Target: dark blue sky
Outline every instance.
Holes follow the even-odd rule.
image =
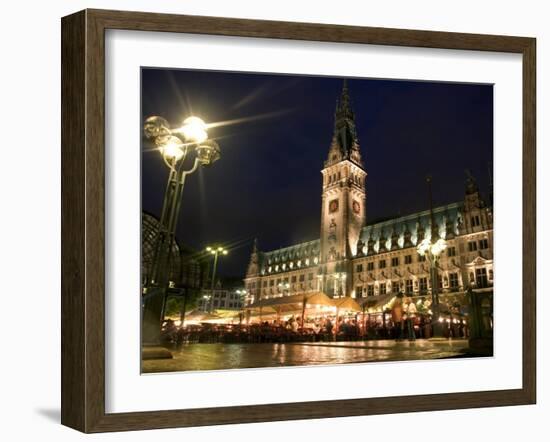
[[[154,115],[162,116],[175,126],[192,113],[209,123],[244,118],[247,122],[210,129],[209,136],[218,139],[221,149],[221,160],[189,176],[185,187],[178,229],[178,241],[199,251],[209,244],[219,242],[232,247],[230,254],[219,263],[220,275],[244,276],[253,238],[258,237],[260,249],[268,250],[318,238],[320,229],[321,171],[332,137],[335,102],[342,89],[342,78],[156,69],[142,69],[142,118]],[[489,85],[358,79],[348,80],[367,177],[367,221],[424,210],[428,207],[425,175],[432,174],[434,206],[463,199],[465,169],[469,169],[477,179],[483,192],[488,190],[488,165],[493,159],[493,87]],[[142,209],[159,216],[168,172],[159,154],[144,150],[142,165]],[[151,147],[144,140],[143,149]]]

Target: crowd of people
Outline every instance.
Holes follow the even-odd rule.
[[[372,314],[352,313],[337,317],[328,315],[316,317],[304,317],[292,315],[283,319],[278,318],[250,323],[228,324],[218,324],[204,323],[178,327],[173,320],[167,320],[163,326],[162,337],[164,343],[178,345],[189,343],[274,343],[297,342],[348,341],[384,339],[392,339],[399,341],[431,338],[433,334],[432,316],[418,311],[416,305],[410,298],[397,298],[384,314]],[[468,328],[465,318],[450,315],[441,322],[444,336],[448,338],[468,338]]]

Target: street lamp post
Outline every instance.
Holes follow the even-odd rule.
[[[207,126],[200,118],[192,117],[185,119],[182,126],[177,128],[171,128],[168,122],[162,117],[153,116],[146,119],[144,125],[144,134],[146,138],[152,141],[161,155],[169,171],[155,245],[151,268],[144,289],[142,318],[143,326],[143,342],[153,344],[159,343],[166,297],[166,292],[169,284],[170,268],[176,229],[181,206],[182,196],[186,177],[197,170],[199,165],[207,166],[218,160],[220,156],[220,149],[216,142],[208,139]],[[185,160],[194,151],[196,155],[191,168],[184,169]]]
[[[211,284],[211,291],[210,295],[211,295],[208,309],[209,313],[212,309],[212,305],[214,296],[215,276],[217,267],[218,257],[220,255],[227,255],[228,251],[221,246],[213,247],[209,246],[205,250],[213,255],[213,266]]]
[[[246,299],[248,293],[246,289],[237,289],[235,293],[237,294],[238,298],[239,304],[241,307],[245,305]]]
[[[244,305],[245,305],[247,293],[248,293],[246,289],[238,289],[237,288],[236,293],[238,297],[239,318],[239,329],[240,329],[242,325],[243,315],[244,317],[243,309]]]
[[[437,266],[438,261],[441,254],[447,247],[446,241],[439,236],[439,232],[435,223],[432,201],[431,176],[427,176],[426,180],[428,185],[428,192],[430,213],[431,231],[431,238],[423,240],[417,247],[419,255],[424,256],[428,259],[430,266],[430,278],[432,290],[432,303],[431,307],[432,313],[432,326],[434,338],[443,338],[443,332],[441,324],[439,320],[440,315],[439,290],[439,282]]]

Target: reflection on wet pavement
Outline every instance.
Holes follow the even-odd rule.
[[[143,361],[143,373],[152,373],[197,370],[211,370],[226,369],[333,364],[435,359],[457,357],[467,355],[468,340],[428,341],[424,340],[397,342],[390,340],[381,341],[323,342],[316,343],[254,344],[190,344],[173,351],[174,359],[150,360]]]

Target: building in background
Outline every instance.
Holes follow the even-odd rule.
[[[366,223],[366,183],[367,173],[361,152],[346,82],[336,108],[334,133],[322,174],[320,239],[270,251],[261,251],[255,240],[244,284],[247,294],[247,305],[261,300],[291,295],[323,292],[333,298],[347,297],[360,298],[401,293],[411,296],[423,296],[431,293],[430,268],[424,257],[419,255],[416,247],[425,238],[430,239],[433,220],[441,238],[445,239],[447,247],[438,262],[439,290],[440,295],[463,293],[468,289],[479,292],[492,292],[494,278],[493,261],[493,215],[491,202],[484,201],[474,178],[468,174],[466,178],[464,200],[434,208],[432,218],[429,210],[371,224]]]
[[[231,310],[240,311],[244,306],[244,297],[245,293],[243,287],[242,280],[232,278],[218,279],[213,291],[209,288],[203,288],[201,291],[201,295],[198,310],[206,312],[217,310]]]

